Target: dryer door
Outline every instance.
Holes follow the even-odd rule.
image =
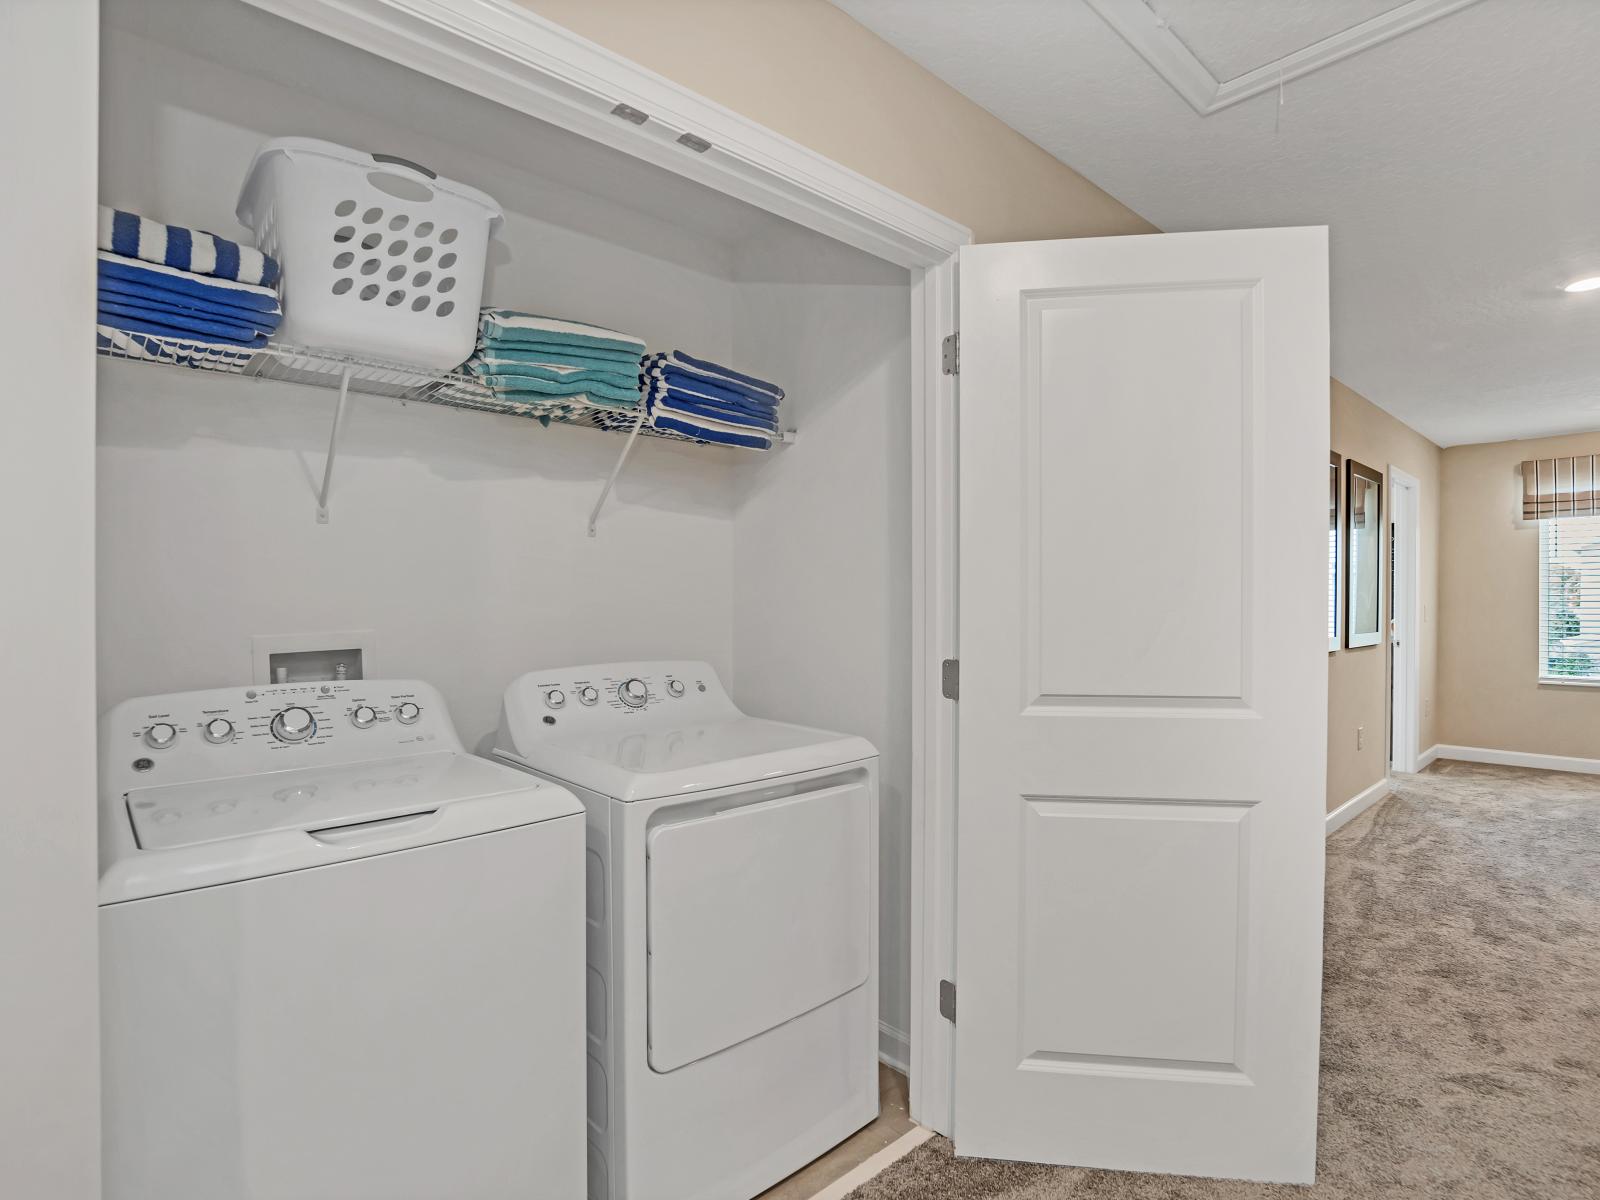
[[[874,837],[871,789],[866,782],[855,782],[668,824],[653,830],[648,839],[649,1063],[658,1072],[669,1072],[767,1031],[864,984],[870,972]]]

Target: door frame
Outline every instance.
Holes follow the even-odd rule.
[[[1420,750],[1420,661],[1419,632],[1421,624],[1420,583],[1420,481],[1391,462],[1388,467],[1389,520],[1394,529],[1390,615],[1391,624],[1386,640],[1390,648],[1388,703],[1391,735],[1387,767],[1392,772],[1409,773],[1416,771]],[[1400,626],[1401,638],[1397,651],[1394,638],[1395,622]]]
[[[880,1058],[906,1053],[912,1119],[941,1133],[950,1134],[954,1025],[939,1014],[938,981],[954,978],[955,705],[942,696],[940,663],[956,656],[956,449],[957,387],[942,366],[942,339],[956,330],[956,254],[974,239],[969,228],[509,0],[243,0],[250,5],[677,173],[909,270],[912,377],[912,707],[910,1031],[880,1026]],[[619,104],[647,116],[640,124],[613,111]]]

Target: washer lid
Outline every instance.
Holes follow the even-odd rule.
[[[232,882],[489,833],[583,812],[580,802],[562,788],[538,783],[486,760],[455,752],[436,752],[334,766],[257,774],[133,789],[124,794],[126,829],[130,831],[101,875],[101,903],[111,903]]]
[[[597,729],[567,737],[542,737],[520,753],[504,748],[495,750],[501,757],[565,781],[625,801],[644,800],[739,785],[869,759],[878,754],[872,744],[859,737],[742,716],[733,720],[655,728],[640,725]]]

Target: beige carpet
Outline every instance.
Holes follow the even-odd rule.
[[[954,1159],[949,1141],[936,1137],[850,1194],[850,1200],[1329,1200],[1465,1197],[1516,1200],[1600,1199],[1600,778],[1451,762],[1399,780],[1391,798],[1330,838],[1318,1183],[1311,1189]]]

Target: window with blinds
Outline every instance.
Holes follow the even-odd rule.
[[[1540,522],[1539,594],[1540,598],[1540,679],[1553,681],[1600,680],[1600,516],[1578,516]]]

